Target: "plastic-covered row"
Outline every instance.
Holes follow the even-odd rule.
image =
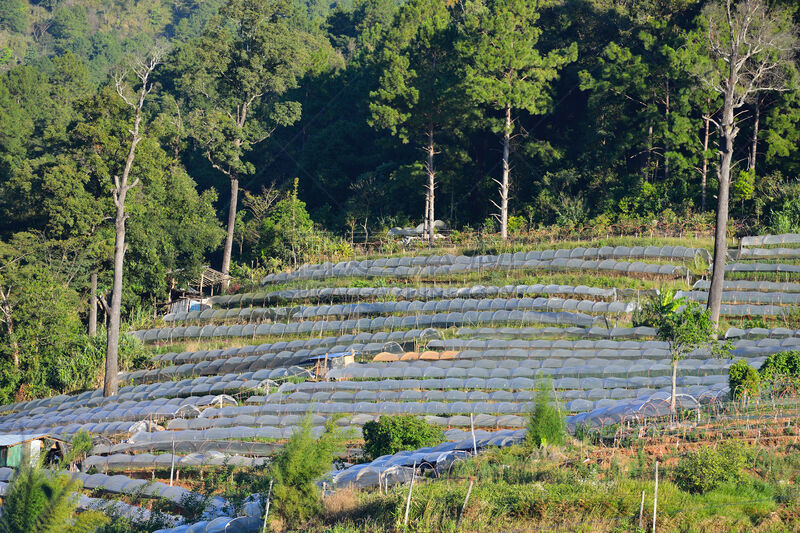
[[[537,380],[519,377],[510,379],[504,378],[487,378],[391,379],[376,381],[310,382],[297,384],[285,383],[278,391],[268,396],[253,396],[247,400],[246,404],[280,403],[284,401],[330,401],[350,398],[356,401],[365,401],[369,398],[378,402],[384,392],[406,393],[404,400],[424,401],[428,400],[447,401],[466,401],[471,391],[491,391],[487,394],[497,394],[501,401],[510,401],[512,394],[522,392],[531,393],[537,387]],[[566,377],[551,380],[553,390],[567,391],[587,391],[595,389],[638,388],[660,387],[668,385],[663,376],[641,376],[633,378]],[[688,386],[727,382],[727,376],[719,375],[701,376],[679,376],[679,385]],[[245,406],[233,406],[204,413],[204,419],[219,414],[230,416],[243,412],[240,408]],[[339,392],[335,397],[325,395]],[[434,391],[442,394],[430,396]],[[318,422],[324,424],[324,418]]]
[[[267,324],[187,326],[158,328],[131,332],[131,335],[145,342],[165,341],[192,338],[246,337],[295,335],[321,335],[325,333],[339,332],[343,333],[357,331],[366,332],[384,330],[458,327],[479,324],[508,323],[535,323],[569,325],[588,327],[604,323],[604,318],[591,316],[583,313],[497,310],[480,312],[476,311],[407,316],[394,316],[345,320],[295,322],[287,324],[274,323]]]
[[[757,304],[788,305],[800,305],[800,293],[767,292],[749,291],[723,291],[722,296],[722,302],[733,304]],[[684,297],[692,301],[700,302],[704,302],[708,300],[708,292],[692,290],[694,291],[678,291],[676,297]]]
[[[172,528],[162,529],[157,530],[153,533],[260,533],[262,530],[262,522],[259,518],[247,516],[233,518],[229,517],[219,517],[210,521],[205,520]]]
[[[235,356],[242,357],[272,353],[295,352],[302,350],[308,350],[311,355],[323,354],[332,347],[339,346],[351,346],[360,351],[370,352],[373,346],[380,346],[382,352],[388,343],[395,343],[400,345],[440,338],[440,333],[433,329],[413,329],[402,331],[349,334],[339,336],[305,339],[298,339],[223,349],[188,351],[179,353],[171,352],[155,355],[152,361],[173,363],[198,362],[204,360],[222,359]]]
[[[372,315],[458,312],[496,310],[575,310],[591,314],[622,313],[631,313],[637,308],[637,304],[632,302],[599,302],[590,300],[533,297],[508,299],[500,298],[439,300],[359,303],[309,306],[291,310],[287,313],[280,313],[284,319],[305,320],[326,317],[353,318]],[[251,321],[275,320],[271,308],[253,308],[209,309],[201,312],[179,313],[164,317],[164,321],[172,323],[186,321],[202,322],[228,320]]]
[[[372,278],[399,277],[399,278],[444,276],[489,270],[533,270],[564,271],[581,270],[675,277],[682,277],[688,274],[687,267],[668,264],[617,261],[613,259],[596,260],[568,259],[537,260],[533,259],[519,262],[496,260],[484,262],[474,260],[485,256],[479,256],[475,258],[464,258],[468,261],[438,266],[407,266],[388,267],[334,266],[327,268],[307,268],[288,273],[271,274],[262,279],[262,284],[272,284],[306,280],[319,280],[349,277]]]
[[[800,248],[744,248],[733,253],[729,253],[730,258],[739,260],[750,259],[795,259],[800,258]]]
[[[744,329],[732,327],[727,330],[725,336],[727,338],[745,338],[750,339],[764,337],[779,339],[791,337],[800,337],[800,329],[796,330],[782,327],[769,329],[765,328],[752,328]]]
[[[82,461],[82,467],[84,471],[94,468],[101,472],[105,472],[109,470],[129,470],[141,468],[168,468],[172,466],[180,467],[219,466],[226,464],[244,467],[263,466],[267,461],[263,458],[257,458],[234,455],[233,456],[217,452],[209,452],[205,453],[197,453],[181,456],[169,453],[152,455],[148,453],[132,455],[128,454],[115,454],[102,456],[94,455],[88,457]]]
[[[215,296],[209,299],[212,306],[226,308],[259,305],[273,305],[279,302],[306,301],[325,303],[350,302],[360,300],[391,298],[397,300],[425,300],[438,299],[498,297],[519,297],[535,295],[554,295],[576,296],[600,299],[625,299],[650,294],[658,291],[646,290],[607,288],[550,284],[523,285],[454,287],[336,287],[305,289],[291,289],[280,291],[261,291]]]
[[[744,263],[737,262],[733,263],[725,264],[725,272],[736,273],[800,273],[800,265],[780,263],[762,263],[758,262],[752,263]]]
[[[742,237],[740,241],[741,246],[743,247],[764,246],[786,244],[800,244],[800,234],[779,234],[777,235],[770,235],[748,236]]]
[[[710,261],[711,255],[707,250],[680,246],[646,247],[637,246],[633,247],[619,246],[613,247],[606,246],[599,248],[585,248],[581,247],[510,253],[495,255],[462,256],[444,255],[423,255],[381,258],[373,260],[353,261],[335,263],[308,264],[301,266],[299,270],[323,270],[334,267],[346,267],[368,268],[372,267],[389,268],[400,266],[434,266],[477,263],[484,264],[511,264],[534,260],[571,259],[643,258],[660,259],[679,259],[694,260],[698,255]]]
[[[800,293],[800,283],[761,281],[737,280],[727,280],[723,282],[723,291],[751,291],[770,292],[793,293]],[[698,280],[692,288],[696,290],[709,291],[711,284],[710,280]]]
[[[447,442],[434,446],[411,451],[404,451],[391,455],[382,456],[369,463],[355,465],[343,470],[331,472],[330,476],[334,486],[340,488],[350,486],[356,488],[363,488],[380,485],[385,486],[408,482],[415,473],[414,468],[423,466],[441,471],[447,468],[453,461],[465,458],[474,453],[479,453],[489,447],[503,447],[521,443],[525,437],[525,430],[502,430],[495,432],[476,431],[474,435],[456,442]]]
[[[611,339],[636,338],[645,339],[654,337],[657,332],[653,327],[622,328],[618,327],[608,328],[597,327],[585,328],[572,327],[566,328],[556,328],[552,327],[540,328],[527,327],[521,328],[508,327],[496,328],[485,327],[476,329],[470,328],[461,328],[456,332],[456,336],[462,338],[478,338],[482,339],[493,338],[524,339],[537,339],[543,337],[557,338],[564,337],[581,337]]]
[[[605,406],[567,417],[566,421],[568,426],[574,429],[577,425],[584,424],[593,427],[599,427],[622,423],[628,421],[641,421],[648,418],[669,416],[671,395],[670,391],[660,391],[653,394],[632,400],[619,402],[615,405]],[[676,404],[683,409],[697,409],[703,404],[715,403],[726,399],[730,388],[717,386],[690,394],[685,392],[676,395]]]
[[[191,491],[179,486],[170,486],[157,481],[148,481],[141,479],[134,479],[124,475],[116,475],[110,476],[102,473],[88,474],[79,472],[70,474],[73,479],[81,483],[84,489],[103,491],[117,494],[134,495],[140,495],[149,497],[166,499],[179,506],[187,495],[192,495]],[[213,497],[209,505],[208,512],[219,514],[228,503],[220,497]]]

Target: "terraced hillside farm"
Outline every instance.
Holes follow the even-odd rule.
[[[129,332],[154,352],[149,368],[121,373],[119,395],[105,398],[99,390],[2,406],[0,434],[37,434],[68,442],[87,431],[94,444],[74,476],[87,494],[81,504],[90,509],[112,500],[117,515],[145,521],[157,501],[173,525],[158,531],[261,531],[264,500],[254,496],[238,507],[221,497],[203,498],[200,510],[189,505],[204,480],[223,470],[262,468],[308,418],[318,436],[330,422],[349,432],[348,450],[331,469],[323,490],[335,494],[356,489],[389,491],[418,477],[429,480],[450,472],[463,460],[523,441],[534,399],[543,385],[552,393],[571,433],[593,431],[607,444],[650,428],[696,428],[713,412],[716,426],[706,425],[708,435],[742,420],[730,403],[728,368],[735,359],[758,369],[769,355],[800,347],[800,235],[744,237],[731,252],[721,309],[733,358],[721,358],[697,349],[678,365],[677,398],[681,418],[670,417],[671,345],[656,338],[656,328],[636,325],[639,310],[651,297],[673,290],[678,298],[704,303],[707,299],[710,256],[707,240],[685,246],[655,244],[644,238],[638,246],[577,247],[565,241],[546,249],[487,255],[428,254],[311,265],[265,277],[258,290],[210,297],[207,309],[166,314],[154,328]],[[414,415],[441,429],[446,439],[439,445],[360,462],[362,426],[385,415]],[[0,480],[8,481],[12,470],[0,468]]]

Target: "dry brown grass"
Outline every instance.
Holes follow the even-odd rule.
[[[348,487],[336,491],[330,494],[323,499],[323,504],[325,515],[327,520],[335,520],[353,513],[362,505],[357,491],[352,488]]]

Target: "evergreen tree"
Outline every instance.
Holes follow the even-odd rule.
[[[514,135],[515,113],[523,109],[532,114],[544,114],[551,105],[551,82],[557,78],[562,67],[577,58],[577,43],[543,53],[537,46],[542,28],[537,24],[543,4],[537,0],[488,0],[484,3],[474,2],[467,4],[462,37],[458,47],[465,60],[465,81],[468,92],[476,103],[503,114],[500,121],[487,117],[496,132],[501,132],[503,137],[502,180],[496,180],[500,189],[499,217],[502,238],[507,238],[509,192],[510,188],[510,144]]]

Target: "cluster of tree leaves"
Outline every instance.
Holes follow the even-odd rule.
[[[393,454],[405,450],[415,450],[423,447],[432,446],[440,443],[445,439],[441,429],[428,423],[424,420],[418,417],[410,415],[395,415],[391,416],[381,416],[378,420],[366,423],[363,428],[364,442],[364,452],[367,458],[373,460],[380,456]]]

